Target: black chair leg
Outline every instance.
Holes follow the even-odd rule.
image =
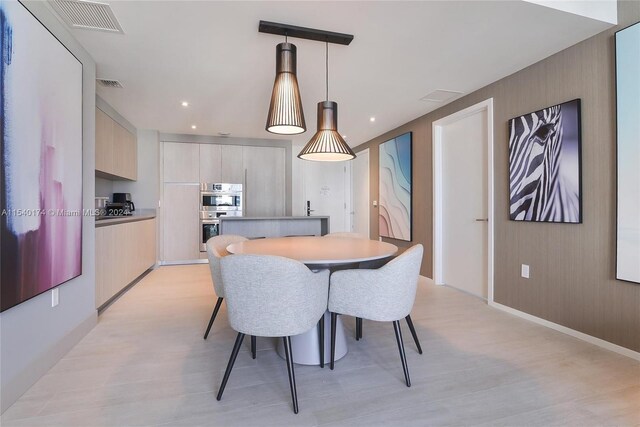
[[[216,317],[223,300],[224,299],[220,297],[218,298],[211,317],[207,328],[204,337],[205,341],[207,338],[213,323]]]
[[[408,325],[414,341],[416,345],[419,354],[423,354],[419,340],[417,335],[411,318],[408,314],[405,319]]]
[[[324,353],[325,355],[324,348],[324,314],[323,314],[318,323],[319,348],[320,354],[320,367],[324,369]]]
[[[357,325],[356,323],[357,329],[357,340],[362,339],[363,335],[363,319],[361,318],[357,318]]]
[[[331,313],[331,350],[330,369],[332,370],[334,369],[335,355],[336,329],[337,317],[338,313]]]
[[[292,352],[290,337],[286,336],[288,337],[283,337],[285,353],[288,372],[290,386],[293,404],[293,411],[296,415],[298,412],[298,406],[296,386]]]
[[[256,336],[251,336],[251,347],[252,359],[256,359]]]
[[[405,379],[407,387],[411,386],[409,374],[407,365],[406,358],[400,325],[400,321],[393,321],[394,330],[399,350],[401,360],[403,368]]]
[[[217,400],[220,401],[222,397],[225,388],[232,369],[236,359],[242,343],[245,334],[241,333],[238,333],[228,364],[221,384],[220,389],[217,395]]]

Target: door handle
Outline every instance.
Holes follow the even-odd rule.
[[[476,218],[475,221],[478,222],[487,222],[489,221],[488,218]]]

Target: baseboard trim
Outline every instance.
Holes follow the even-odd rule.
[[[45,351],[13,379],[3,387],[0,405],[0,412],[3,413],[25,393],[81,340],[97,323],[97,315],[95,311],[92,314],[50,348]]]
[[[549,328],[579,339],[602,348],[606,349],[638,361],[640,361],[640,353],[604,340],[564,326],[535,316],[493,301],[489,301],[488,305],[500,310],[524,319]]]

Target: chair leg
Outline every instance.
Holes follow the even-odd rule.
[[[331,350],[330,369],[332,370],[334,369],[335,357],[336,331],[337,317],[338,313],[331,313]]]
[[[405,319],[408,325],[413,338],[417,348],[419,354],[423,354],[419,340],[417,335],[411,318],[408,314]]]
[[[363,319],[361,318],[357,318],[357,336],[358,334],[357,340],[362,339],[363,335]]]
[[[220,389],[217,395],[217,400],[220,401],[222,397],[225,388],[234,364],[241,346],[245,334],[241,333],[238,333],[228,364],[221,384]]]
[[[292,351],[290,337],[286,336],[288,337],[283,337],[287,367],[288,371],[289,380],[293,405],[293,411],[296,415],[298,412],[298,406],[296,386],[294,369]]]
[[[251,336],[251,347],[252,359],[256,359],[256,336]]]
[[[324,369],[324,353],[325,355],[324,348],[324,314],[323,314],[318,323],[319,348],[320,354],[320,367]]]
[[[401,360],[403,368],[405,379],[407,387],[411,386],[409,374],[404,347],[404,343],[403,342],[401,329],[399,320],[393,322],[394,330],[399,350]]]
[[[359,332],[360,318],[356,317],[355,334],[355,338],[357,342],[359,339]]]
[[[207,328],[204,337],[205,341],[207,338],[213,323],[216,317],[223,300],[223,299],[224,298],[220,297],[218,298],[211,317]]]

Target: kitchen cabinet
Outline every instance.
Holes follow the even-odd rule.
[[[96,308],[101,307],[156,263],[156,218],[110,225],[96,228]]]
[[[114,121],[105,113],[96,107],[96,119],[95,154],[95,169],[102,172],[109,173],[113,170],[113,149],[114,127]]]
[[[243,154],[243,146],[237,145],[221,145],[221,175],[220,182],[227,183],[241,184],[244,183]]]
[[[200,238],[199,221],[199,185],[195,184],[165,183],[163,189],[162,215],[163,219],[162,227],[163,235],[163,249],[162,260],[170,262],[200,259],[199,242]]]
[[[226,182],[221,179],[221,146],[216,144],[199,144],[199,182],[213,183]]]
[[[118,124],[114,124],[114,145],[113,166],[115,173],[113,174],[132,180],[137,180],[137,143],[134,135]]]
[[[96,129],[95,142],[96,146],[95,169],[98,175],[106,177],[110,179],[118,179],[137,180],[137,140],[135,135],[130,132],[97,107],[96,109]]]
[[[199,171],[200,167],[199,160],[199,144],[185,143],[165,142],[163,148],[163,181],[174,183],[200,183]]]
[[[243,166],[245,175],[243,192],[244,200],[244,216],[283,216],[285,212],[285,149],[281,147],[268,147],[246,146],[243,149]]]

